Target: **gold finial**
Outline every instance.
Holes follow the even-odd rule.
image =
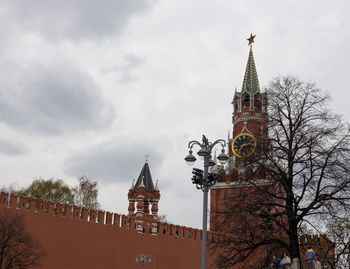
[[[247,39],[249,42],[249,44],[247,44],[251,47],[249,48],[252,48],[252,43],[254,43],[254,37],[255,39],[256,35],[254,35],[251,33],[249,38]]]
[[[145,158],[145,163],[148,163],[149,154],[148,156],[146,153]]]

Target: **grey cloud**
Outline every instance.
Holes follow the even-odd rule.
[[[57,40],[61,38],[65,38],[73,40],[88,39],[96,39],[120,33],[126,26],[130,18],[134,15],[150,8],[154,4],[154,0],[102,0],[98,1],[92,0],[49,1],[33,0],[29,1],[15,0],[7,0],[6,3],[10,12],[14,19],[24,30],[42,33],[48,40]]]
[[[101,182],[132,182],[132,180],[138,177],[144,163],[146,153],[150,155],[149,163],[153,179],[159,168],[162,163],[163,158],[161,150],[156,146],[163,143],[156,141],[144,139],[140,140],[136,140],[126,137],[120,138],[120,137],[103,144],[96,145],[84,152],[80,152],[64,162],[63,165],[66,173],[72,176],[76,176],[85,175]]]
[[[29,150],[25,145],[18,143],[13,142],[8,140],[4,140],[0,139],[0,154],[9,155],[15,156],[25,154],[29,152]]]
[[[115,65],[111,67],[103,68],[101,70],[101,74],[105,74],[116,73],[118,78],[118,81],[122,83],[126,83],[133,82],[138,80],[138,77],[134,74],[135,69],[144,64],[145,64],[145,59],[142,57],[132,54],[128,54],[123,56],[122,61],[120,64]]]
[[[23,130],[34,133],[53,135],[70,131],[85,130],[89,130],[109,126],[115,117],[115,112],[110,102],[106,101],[101,95],[101,91],[92,78],[77,67],[68,63],[55,63],[51,60],[49,65],[35,64],[31,63],[27,64],[16,64],[12,63],[12,68],[0,67],[4,75],[0,80],[0,121],[19,130]]]

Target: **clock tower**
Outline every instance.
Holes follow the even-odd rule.
[[[257,73],[255,65],[252,46],[255,36],[251,34],[248,39],[250,49],[241,91],[235,90],[232,103],[233,107],[233,115],[232,120],[233,126],[232,137],[230,133],[228,139],[229,154],[230,160],[226,167],[215,166],[211,169],[218,173],[218,179],[215,185],[211,187],[210,196],[210,229],[213,231],[220,231],[228,209],[228,201],[234,197],[250,190],[256,184],[260,182],[266,182],[266,174],[257,167],[252,160],[259,159],[259,154],[262,138],[267,137],[267,113],[266,108],[267,102],[266,93],[261,92]]]

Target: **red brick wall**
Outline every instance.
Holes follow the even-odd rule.
[[[54,216],[54,204],[43,201],[30,200],[26,198],[12,196],[8,204],[8,194],[1,193],[0,210],[7,210],[24,215],[27,228],[34,238],[38,239],[48,254],[42,260],[42,265],[36,268],[64,269],[73,268],[129,268],[141,268],[140,263],[136,263],[136,255],[144,253],[152,255],[152,262],[146,265],[145,268],[157,268],[162,269],[167,268],[200,268],[201,256],[201,231],[197,229],[158,223],[158,233],[154,234],[144,233],[138,233],[134,228],[135,220],[123,215],[101,212],[92,212],[95,217],[93,221],[88,221],[87,209],[83,210],[82,216],[77,208],[73,208],[73,213],[63,215],[61,211]],[[72,210],[71,206],[64,206],[57,204],[60,209]],[[116,220],[114,225],[112,219]]]

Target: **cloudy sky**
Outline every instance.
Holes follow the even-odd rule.
[[[203,133],[211,140],[227,137],[228,130],[232,130],[231,117],[231,102],[235,87],[241,87],[249,50],[246,39],[251,32],[255,35],[254,54],[261,87],[267,86],[273,76],[291,74],[307,81],[313,81],[332,96],[331,108],[336,112],[343,114],[346,121],[350,121],[349,96],[350,26],[350,2],[346,0],[285,1],[169,0],[47,0],[1,0],[0,5],[0,165],[1,185],[17,184],[24,187],[38,177],[62,179],[69,185],[75,185],[77,176],[85,175],[99,182],[99,200],[104,210],[127,214],[127,193],[133,179],[138,177],[147,153],[153,179],[158,180],[161,193],[160,213],[167,215],[169,222],[196,227],[201,227],[202,195],[190,182],[191,168],[187,167],[183,159],[187,153],[188,140],[200,139]]]

